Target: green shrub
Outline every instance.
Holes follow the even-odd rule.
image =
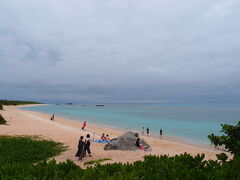
[[[174,157],[162,156],[145,156],[144,161],[137,161],[131,164],[124,164],[118,163],[102,165],[98,164],[94,167],[89,167],[86,169],[82,169],[71,161],[70,160],[57,164],[55,160],[40,162],[34,165],[26,163],[18,164],[20,163],[13,163],[10,165],[4,165],[0,166],[0,179],[84,179],[88,180],[95,179],[156,179],[168,179],[172,180],[181,179],[204,180],[207,179],[211,180],[222,179],[240,179],[240,159],[238,158],[228,162],[208,161],[203,160],[204,155],[199,155],[195,157],[188,154],[182,154]]]
[[[66,150],[66,147],[61,143],[59,143],[51,141],[41,139],[37,137],[31,137],[21,136],[17,137],[5,136],[0,136],[0,164],[9,164],[18,162],[19,163],[35,163],[43,160],[47,160],[49,158],[59,154],[65,150]]]
[[[0,124],[6,124],[6,120],[3,118],[1,114],[0,115]]]
[[[221,124],[222,128],[221,132],[222,132],[226,135],[219,136],[213,135],[215,134],[208,135],[209,140],[210,138],[211,143],[218,147],[220,149],[222,148],[224,151],[225,149],[229,152],[235,156],[240,156],[240,120],[236,126],[225,124]]]
[[[3,106],[4,105],[0,104],[0,110],[3,110]]]

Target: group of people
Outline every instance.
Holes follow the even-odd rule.
[[[105,136],[104,132],[101,136],[101,141],[110,141],[109,135],[108,134]]]
[[[87,134],[85,140],[83,136],[80,136],[79,142],[78,145],[78,150],[75,156],[80,158],[78,159],[81,160],[86,156],[87,152],[90,158],[91,156],[90,144],[91,139],[90,138],[90,134]],[[135,135],[137,138],[135,145],[139,148],[143,150],[146,150],[146,146],[141,145],[140,143],[140,139],[138,133],[135,134]],[[109,135],[107,133],[106,137],[104,132],[101,136],[101,141],[110,141]],[[82,126],[82,130],[84,130],[86,127],[86,122],[85,120]],[[149,132],[150,132],[148,127],[147,126],[146,131],[147,136],[149,136]],[[142,127],[142,135],[144,135],[145,131],[144,127]],[[160,136],[162,136],[163,132],[161,128],[160,131]],[[51,120],[54,120],[54,115],[52,115]],[[94,136],[95,138],[95,134],[94,132]]]
[[[146,131],[148,137],[149,135],[149,128],[147,126]],[[142,129],[142,135],[144,135],[145,130],[143,126]],[[161,128],[159,134],[160,132],[160,136],[164,135],[163,134],[163,132]]]
[[[84,139],[83,135],[82,137],[81,135],[79,141],[78,146],[78,150],[75,156],[80,158],[79,159],[79,160],[83,160],[81,159],[84,158],[88,152],[89,157],[93,156],[91,154],[90,146],[91,142],[90,144],[91,139],[90,138],[90,134],[87,134],[85,140]]]

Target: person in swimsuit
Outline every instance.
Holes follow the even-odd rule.
[[[83,131],[86,127],[86,121],[84,121],[82,128]]]

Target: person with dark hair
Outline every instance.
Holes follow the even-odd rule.
[[[146,150],[146,146],[140,145],[140,139],[138,133],[135,134],[135,135],[137,138],[135,145],[139,148],[143,150]]]
[[[148,126],[146,130],[147,132],[147,136],[149,136],[149,130]]]
[[[139,149],[140,147],[140,138],[137,138],[136,143],[136,145]]]
[[[80,158],[79,159],[79,161],[80,159],[81,161],[84,156],[84,148],[85,142],[83,140],[84,137],[82,135],[79,140],[78,146],[78,150],[75,156]]]
[[[101,141],[105,141],[106,139],[104,132],[101,136]]]
[[[160,136],[162,136],[162,129],[160,129]]]
[[[86,156],[86,151],[88,153],[89,157],[92,157],[90,147],[90,142],[91,138],[90,140],[90,134],[87,134],[86,138],[85,139],[84,153]]]
[[[107,133],[106,137],[106,141],[110,141],[109,135]]]

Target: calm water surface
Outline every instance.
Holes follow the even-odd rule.
[[[207,104],[105,104],[104,107],[99,107],[92,104],[84,105],[80,104],[66,105],[55,105],[37,106],[22,108],[29,110],[62,116],[68,118],[81,122],[84,120],[99,124],[131,130],[140,130],[144,127],[149,127],[151,133],[158,135],[160,129],[162,127],[164,135],[172,136],[185,139],[190,142],[199,142],[204,144],[209,143],[207,136],[208,134],[213,133],[219,134],[220,126],[221,123],[236,124],[240,119],[240,104],[222,104],[211,103]]]

